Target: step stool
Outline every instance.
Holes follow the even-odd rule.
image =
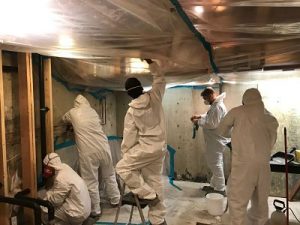
[[[121,194],[120,201],[118,206],[117,211],[115,218],[114,225],[117,225],[120,211],[122,205],[132,205],[131,210],[128,225],[130,225],[132,220],[133,212],[135,206],[138,208],[139,214],[143,225],[146,225],[145,219],[142,209],[149,205],[148,204],[144,202],[142,201],[144,200],[139,199],[137,195],[130,192],[124,195],[125,189],[125,183],[122,184],[124,185],[120,188],[121,190]]]

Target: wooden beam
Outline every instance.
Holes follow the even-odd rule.
[[[35,135],[34,107],[33,87],[32,70],[32,58],[30,53],[18,53],[18,68],[19,90],[19,99],[20,121],[21,150],[22,162],[22,179],[23,189],[28,187],[31,191],[31,196],[36,197],[37,188],[36,163]],[[32,210],[25,210],[25,218],[28,219],[25,224],[33,224],[33,214]]]
[[[3,195],[7,196],[8,192],[8,188],[7,169],[6,138],[5,129],[5,117],[4,98],[3,77],[2,69],[0,71],[0,181],[2,185],[2,187],[0,190],[0,194]],[[9,214],[8,209],[9,209],[7,204],[1,204],[0,207],[0,218],[1,224],[5,225],[9,225]],[[2,51],[0,49],[0,68],[2,68]]]
[[[54,151],[54,146],[53,127],[53,112],[52,93],[52,85],[51,66],[51,58],[46,58],[48,59],[44,59],[43,65],[44,65],[44,80],[45,100],[45,104],[48,109],[49,109],[47,113],[46,114],[46,153],[50,153]]]
[[[37,187],[36,180],[36,162],[35,139],[35,134],[34,111],[33,84],[32,75],[32,63],[31,54],[27,53],[18,53],[18,64],[19,86],[19,96],[20,112],[21,146],[22,164],[22,168],[23,188],[30,188],[33,196],[35,196]]]

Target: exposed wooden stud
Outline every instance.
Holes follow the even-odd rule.
[[[0,181],[2,185],[2,187],[0,190],[0,194],[3,195],[7,196],[8,192],[8,188],[7,169],[6,138],[5,131],[5,117],[4,98],[3,77],[2,69],[0,71]],[[6,225],[10,225],[9,220],[8,205],[4,204],[0,204],[0,218],[1,224]],[[2,68],[2,51],[0,49],[0,68]]]
[[[33,90],[32,65],[32,58],[30,53],[18,53],[18,68],[19,90],[20,127],[21,145],[22,167],[22,179],[23,189],[28,187],[31,191],[31,196],[36,197],[37,188],[36,169],[36,160],[35,137],[34,105]],[[33,215],[32,210],[25,210],[25,218],[28,219],[25,224],[33,224]]]
[[[49,109],[47,113],[46,114],[46,153],[50,153],[54,151],[54,146],[53,127],[53,112],[52,93],[52,85],[51,66],[51,60],[52,59],[48,58],[44,60],[44,82],[45,100],[45,104],[48,109]]]

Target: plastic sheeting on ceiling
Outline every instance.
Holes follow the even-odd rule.
[[[288,0],[199,0],[195,1],[191,0],[178,0],[198,31],[212,44],[215,55],[215,61],[221,72],[225,72],[251,70],[273,65],[300,64],[299,60],[300,56],[300,20],[299,13],[300,1],[296,0],[292,1]]]
[[[207,81],[207,72],[211,67],[208,54],[194,33],[186,25],[190,23],[212,44],[215,61],[221,73],[236,71],[253,70],[272,65],[282,65],[287,64],[300,65],[300,44],[299,40],[300,24],[299,10],[300,1],[281,0],[138,0],[34,0],[0,0],[1,9],[0,20],[0,48],[8,50],[37,52],[44,55],[57,56],[53,60],[53,70],[56,76],[73,84],[114,89],[121,89],[125,77],[135,75],[142,77],[146,85],[151,83],[147,71],[134,70],[135,65],[131,58],[154,58],[162,60],[168,60],[166,71],[168,83],[181,83],[193,81],[203,82]],[[180,8],[189,17],[185,18],[178,10]]]
[[[0,0],[1,12],[0,17],[0,47],[7,50],[36,52],[45,55],[60,57],[53,60],[54,71],[57,76],[71,83],[115,89],[123,86],[124,76],[150,74],[146,72],[136,72],[130,70],[133,66],[130,58],[151,58],[169,61],[166,71],[169,82],[180,80],[190,80],[206,73],[209,66],[207,52],[202,46],[177,13],[170,1],[166,0],[71,0]],[[145,79],[149,81],[149,75]]]

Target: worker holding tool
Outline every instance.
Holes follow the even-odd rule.
[[[227,111],[223,101],[226,95],[225,93],[218,95],[212,88],[208,87],[202,91],[201,95],[204,100],[204,104],[211,106],[205,115],[195,115],[191,117],[191,121],[194,123],[195,129],[198,126],[202,127],[205,141],[206,145],[205,155],[208,166],[212,172],[212,177],[210,181],[210,186],[204,186],[201,190],[208,192],[216,192],[225,195],[225,181],[223,165],[223,153],[228,139],[225,138],[216,133],[216,129],[223,118],[226,114]]]

